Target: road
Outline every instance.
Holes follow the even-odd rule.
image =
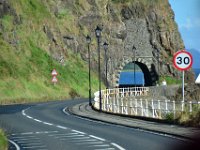
[[[0,126],[6,130],[8,137],[15,146],[13,144],[8,148],[13,150],[17,148],[23,150],[80,150],[125,150],[159,150],[172,149],[176,144],[181,145],[188,142],[184,141],[186,140],[161,135],[154,133],[142,131],[132,128],[111,124],[82,118],[72,115],[68,112],[64,113],[63,109],[85,101],[86,100],[69,100],[65,101],[60,101],[43,103],[35,104],[13,105],[7,106],[0,106]]]

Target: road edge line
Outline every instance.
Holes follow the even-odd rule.
[[[18,146],[14,141],[13,141],[9,139],[7,140],[16,147],[16,150],[20,150],[19,144]]]

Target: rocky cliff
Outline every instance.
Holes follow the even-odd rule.
[[[167,0],[85,0],[17,0],[0,0],[0,32],[1,42],[4,43],[2,48],[8,47],[14,51],[13,56],[23,57],[21,55],[29,61],[32,53],[30,49],[33,45],[45,53],[62,66],[67,66],[71,61],[71,55],[80,55],[82,60],[88,62],[87,48],[85,38],[89,34],[92,38],[91,49],[92,69],[96,72],[97,60],[97,45],[94,31],[97,25],[102,28],[101,46],[105,41],[109,43],[108,56],[109,60],[108,71],[108,77],[110,81],[110,85],[115,85],[120,69],[127,60],[133,61],[134,55],[136,53],[138,62],[150,70],[150,74],[164,76],[168,75],[179,79],[178,73],[172,66],[172,57],[174,52],[185,47],[178,31],[177,26],[174,20],[174,14]],[[101,60],[102,66],[104,66],[104,58],[103,47],[100,48],[102,53]],[[154,79],[152,76],[152,86],[158,80],[157,76]],[[102,67],[102,75],[105,75],[105,67]],[[3,72],[13,74],[12,69]],[[1,57],[7,54],[1,53]],[[0,68],[6,70],[3,66]],[[39,70],[36,66],[35,70]],[[14,67],[20,67],[18,65]]]

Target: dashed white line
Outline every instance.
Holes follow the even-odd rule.
[[[28,116],[26,115],[27,118],[32,119],[34,119],[30,116]]]
[[[86,133],[76,130],[71,130],[74,132],[81,134],[86,134]]]
[[[91,137],[97,139],[101,141],[107,141],[105,139],[92,135],[88,135]]]
[[[41,123],[51,126],[54,125],[52,123],[44,122]]]
[[[34,133],[32,132],[24,132],[26,133],[21,133],[21,135],[29,135]]]
[[[34,120],[38,122],[43,122],[41,120],[35,119]]]
[[[60,134],[51,134],[47,136],[56,136],[69,135],[75,135],[76,134],[77,135],[79,133],[64,133]]]
[[[30,147],[26,146],[28,147],[21,147],[25,149],[29,149],[42,148],[46,148],[46,146],[28,146]]]
[[[69,128],[63,126],[57,125],[56,126],[58,128],[65,129],[65,130]]]
[[[64,138],[62,139],[67,138],[80,137],[81,137],[85,136],[83,135],[67,135],[63,136],[59,136],[54,138],[59,139]]]

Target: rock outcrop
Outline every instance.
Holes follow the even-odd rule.
[[[85,40],[86,35],[89,34],[92,38],[91,48],[92,66],[93,70],[97,70],[97,45],[94,31],[97,25],[102,28],[101,47],[102,59],[102,77],[105,73],[103,42],[106,41],[109,43],[108,56],[108,77],[111,85],[116,86],[119,74],[122,68],[123,64],[134,61],[134,54],[136,54],[138,63],[143,64],[149,71],[149,77],[153,85],[157,82],[158,78],[157,76],[165,76],[167,75],[176,78],[180,78],[180,74],[172,67],[172,59],[174,52],[183,49],[184,45],[180,35],[176,24],[174,20],[174,14],[169,4],[168,0],[158,0],[154,1],[144,0],[97,0],[78,0],[74,1],[68,0],[44,0],[42,3],[50,15],[50,18],[55,20],[55,24],[48,22],[48,18],[38,21],[38,29],[33,28],[38,32],[45,32],[47,42],[39,42],[38,47],[40,47],[47,51],[52,57],[64,65],[69,51],[80,54],[83,60],[88,61],[87,47]],[[20,13],[24,10],[19,11],[18,9],[11,0],[0,0],[0,18],[7,14],[15,16],[13,24],[23,22],[23,18]],[[38,12],[37,8],[30,0],[29,4]],[[0,26],[0,30],[2,34],[6,35],[2,26]],[[4,36],[6,41],[10,40]]]

